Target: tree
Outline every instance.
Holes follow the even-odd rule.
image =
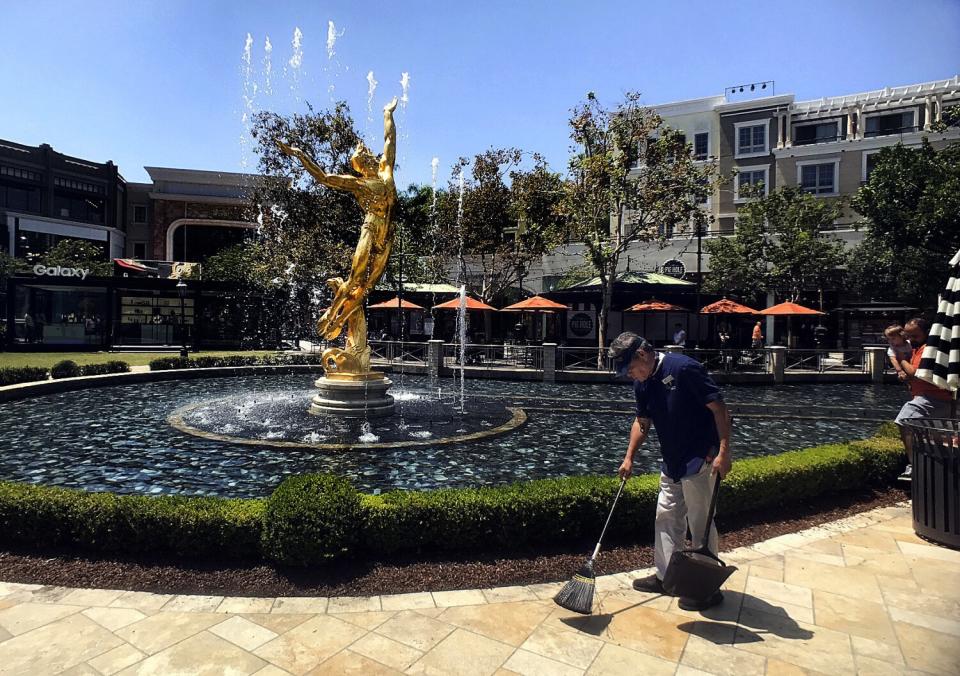
[[[401,279],[407,283],[438,283],[446,280],[447,265],[451,252],[448,240],[438,235],[434,205],[434,200],[446,199],[439,194],[435,196],[432,187],[422,185],[410,184],[406,190],[399,193],[393,216],[396,226],[395,242],[392,255],[383,278],[390,286],[398,287]]]
[[[709,239],[704,242],[704,249],[710,260],[710,272],[703,284],[703,288],[706,292],[727,295],[733,295],[752,300],[761,296],[769,286],[768,262],[770,245],[765,230],[765,224],[762,220],[749,218],[738,220],[734,235],[729,237],[718,237]]]
[[[714,165],[694,162],[691,150],[682,134],[666,127],[655,111],[640,105],[638,93],[628,92],[622,102],[613,109],[604,108],[591,91],[585,101],[574,108],[569,122],[574,146],[570,161],[565,203],[572,238],[583,243],[591,262],[599,274],[602,287],[602,301],[599,319],[598,342],[601,348],[606,345],[606,325],[621,257],[633,243],[660,241],[672,227],[689,224],[696,230],[708,223],[708,215],[701,207],[713,190],[716,178]]]
[[[863,241],[852,257],[851,274],[857,289],[873,297],[893,298],[925,308],[935,307],[937,297],[949,275],[949,261],[960,247],[960,146],[956,143],[938,151],[924,138],[920,148],[913,149],[898,145],[882,149],[866,185],[862,186],[852,200],[852,207],[865,218],[866,231]]]
[[[103,250],[97,245],[87,240],[73,239],[62,239],[45,253],[41,258],[40,262],[47,266],[57,266],[88,269],[91,276],[100,277],[111,276],[113,272],[113,265],[110,260],[106,260]]]

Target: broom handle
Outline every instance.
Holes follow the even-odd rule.
[[[592,555],[590,559],[592,562],[597,556],[601,547],[601,543],[608,527],[618,500],[622,492],[626,482],[626,478],[623,478],[620,485],[614,501],[602,531]]]
[[[711,524],[712,524],[718,499],[721,477],[719,471],[717,473],[707,518],[705,524],[705,528],[700,548],[705,549],[707,548]]]

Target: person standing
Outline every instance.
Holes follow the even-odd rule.
[[[685,347],[686,337],[686,332],[682,327],[682,323],[676,323],[675,327],[675,331],[673,335],[673,345]]]
[[[632,473],[634,454],[647,437],[651,426],[655,426],[661,449],[661,475],[655,522],[655,574],[633,581],[634,590],[665,594],[662,581],[674,550],[683,547],[688,527],[695,538],[704,532],[714,483],[711,475],[725,476],[731,469],[730,435],[731,429],[728,411],[718,387],[699,362],[680,353],[658,353],[648,341],[632,332],[624,332],[613,341],[608,351],[620,376],[627,376],[634,381],[636,413],[624,459],[618,471],[621,478],[628,478]],[[723,602],[720,591],[706,600],[680,599],[679,606],[687,610],[702,610]],[[718,539],[715,525],[711,522],[708,544],[712,552],[717,553]]]
[[[763,335],[761,322],[759,319],[753,328],[751,340],[751,345],[753,349],[759,349],[763,347]]]

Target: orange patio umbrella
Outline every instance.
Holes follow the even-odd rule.
[[[657,300],[649,300],[644,302],[636,304],[626,309],[625,312],[690,312],[686,308]]]
[[[725,298],[703,307],[700,311],[701,314],[736,314],[757,315],[758,311],[729,299]]]
[[[784,302],[760,311],[759,314],[774,316],[814,315],[825,315],[825,313],[791,302]]]
[[[395,297],[390,300],[368,306],[368,309],[383,309],[406,310],[425,310],[425,308],[406,300],[402,300],[398,297]]]
[[[467,296],[465,300],[465,306],[466,310],[485,311],[495,311],[497,309],[471,297]],[[460,306],[460,298],[458,297],[437,305],[433,306],[433,309],[452,310],[458,310]]]
[[[538,295],[532,297],[509,306],[502,309],[502,311],[552,311],[571,310],[569,306],[553,301]]]

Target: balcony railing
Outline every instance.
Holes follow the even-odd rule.
[[[915,125],[897,128],[881,129],[864,132],[864,137],[869,138],[883,136],[901,135],[911,133],[915,133],[919,131],[921,127]]]

